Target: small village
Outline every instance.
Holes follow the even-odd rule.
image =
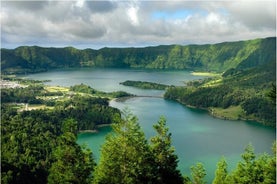
[[[0,83],[0,89],[7,88],[14,88],[27,87],[25,86],[20,84],[16,81],[13,81],[3,80],[1,78]]]

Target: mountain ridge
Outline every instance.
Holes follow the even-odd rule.
[[[86,49],[77,49],[71,46],[61,48],[33,46],[21,46],[14,49],[1,48],[1,68],[3,73],[16,73],[37,72],[46,71],[52,69],[76,67],[102,67],[125,68],[169,69],[179,70],[188,69],[203,71],[208,71],[223,72],[229,69],[238,67],[243,69],[257,66],[276,59],[276,37],[269,37],[244,41],[228,42],[224,42],[213,44],[196,45],[192,44],[183,46],[181,45],[166,45],[142,47],[114,48],[105,47],[98,50],[88,48]]]

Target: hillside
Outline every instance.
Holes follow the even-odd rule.
[[[269,61],[275,60],[276,56],[276,37],[272,38],[258,39],[248,41],[228,42],[215,44],[199,45],[187,45],[189,46],[174,45],[138,48],[103,48],[99,50],[88,49],[80,50],[72,47],[60,48],[46,48],[35,46],[22,46],[15,49],[1,49],[1,68],[3,73],[39,72],[57,68],[80,67],[114,67],[121,68],[125,67],[130,68],[168,69],[190,69],[202,71],[208,71],[223,72],[231,68],[235,68],[244,69],[263,64]]]
[[[164,97],[167,99],[175,100],[183,104],[194,107],[208,109],[212,115],[220,118],[237,120],[238,119],[255,120],[271,126],[276,126],[276,106],[274,103],[276,99],[271,99],[269,93],[272,91],[276,90],[276,62],[274,60],[263,65],[243,70],[238,68],[236,69],[228,69],[222,76],[214,78],[189,82],[185,87],[172,87],[167,90]]]

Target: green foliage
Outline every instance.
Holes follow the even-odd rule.
[[[270,90],[267,94],[267,95],[274,106],[276,106],[276,84],[272,83],[272,86]]]
[[[271,156],[267,154],[263,154],[258,157],[254,154],[254,148],[250,145],[248,145],[245,150],[245,151],[242,155],[242,161],[241,161],[237,164],[237,168],[228,176],[228,183],[245,184],[251,183],[255,184],[262,183],[271,184],[275,183],[276,179],[276,160],[275,155]]]
[[[151,183],[154,177],[153,172],[151,167],[152,159],[150,154],[150,150],[144,135],[137,121],[137,118],[133,115],[124,113],[124,116],[122,120],[120,120],[118,124],[114,124],[113,127],[114,133],[107,136],[106,141],[101,150],[101,155],[99,163],[95,170],[94,183],[108,183],[112,184],[114,183],[118,184],[145,183]]]
[[[262,184],[260,183],[267,184],[274,184],[276,181],[276,141],[273,146],[273,156],[265,153],[257,156],[254,152],[254,147],[250,144],[245,148],[245,152],[241,156],[243,161],[239,161],[235,169],[228,173],[227,167],[227,163],[224,157],[217,163],[217,168],[215,172],[215,177],[212,183],[215,184]],[[184,183],[193,184],[202,184],[207,182],[204,179],[206,172],[202,163],[197,163],[196,165],[191,167],[191,174],[192,178],[191,179],[187,176],[184,176]]]
[[[65,97],[63,101],[44,98],[53,95],[53,93],[56,93],[56,95],[60,95],[59,93],[55,92],[48,92],[43,85],[32,85],[25,88],[3,89],[1,91],[1,99],[3,103],[12,102],[20,103],[39,104],[44,104],[55,108],[51,112],[53,117],[60,118],[60,120],[65,120],[66,118],[70,118],[74,119],[77,123],[77,130],[90,130],[95,129],[96,125],[101,124],[106,124],[113,123],[114,115],[116,114],[120,114],[119,110],[109,106],[108,98],[92,97],[88,95],[69,94],[67,99]],[[83,90],[87,92],[87,90],[93,91],[93,89],[88,86],[83,84],[70,87],[74,90]],[[123,92],[118,92],[113,95],[123,97],[121,96],[130,95]]]
[[[276,106],[274,105],[275,99],[274,94],[274,86],[272,87],[273,82],[275,85],[276,80],[275,76],[276,72],[275,61],[270,61],[263,65],[249,69],[243,70],[233,69],[225,72],[221,78],[210,79],[194,82],[190,82],[188,86],[184,87],[171,87],[167,89],[164,98],[178,101],[183,104],[201,108],[219,107],[224,109],[233,106],[240,106],[243,111],[240,113],[243,119],[254,119],[270,126],[275,126],[276,114]],[[268,93],[270,97],[268,99]]]
[[[71,119],[67,119],[63,121],[61,117],[57,117],[55,113],[48,111],[39,110],[33,111],[15,112],[4,107],[1,112],[1,124],[1,134],[1,183],[46,183],[51,181],[55,182],[58,177],[64,181],[67,177],[71,178],[74,174],[75,180],[82,181],[81,184],[88,179],[93,169],[93,161],[91,153],[86,150],[81,148],[76,142],[76,122]],[[65,182],[57,182],[61,184]],[[53,180],[49,179],[50,176]]]
[[[157,172],[156,176],[158,181],[155,183],[168,184],[173,183],[177,184],[179,183],[183,183],[183,179],[181,174],[179,170],[177,169],[178,163],[178,158],[176,154],[174,153],[175,151],[174,147],[171,146],[171,133],[168,133],[169,128],[167,127],[166,126],[166,119],[163,117],[161,117],[157,124],[153,126],[157,133],[157,135],[151,138],[151,145],[150,145],[153,156],[154,156]]]
[[[78,130],[90,130],[94,129],[96,125],[103,124],[110,124],[114,122],[114,117],[120,114],[119,110],[115,108],[109,106],[108,99],[102,98],[98,98],[86,96],[75,96],[69,101],[68,102],[64,108],[67,109],[64,113],[65,113],[70,117],[76,119],[78,123]]]
[[[17,111],[16,105],[5,102],[29,102],[33,99],[40,99],[39,95],[44,95],[48,93],[43,86],[33,85],[25,88],[5,89],[1,90],[1,96],[4,102],[1,106],[1,183],[82,183],[91,183],[91,181],[94,164],[91,151],[86,148],[81,148],[76,142],[76,138],[78,130],[94,129],[97,124],[108,123],[114,122],[114,117],[120,114],[119,110],[108,106],[108,99],[95,97],[74,95],[62,101],[57,100],[53,102],[51,109],[24,111]]]
[[[4,103],[10,102],[19,103],[31,103],[36,101],[36,103],[42,103],[35,97],[44,93],[42,85],[30,85],[30,86],[23,88],[13,88],[1,89],[1,102]]]
[[[87,85],[83,84],[78,84],[80,85],[75,85],[70,87],[70,91],[73,91],[79,93],[84,93],[96,96],[100,96],[110,98],[118,98],[134,96],[135,95],[122,91],[117,91],[108,93],[96,90]]]
[[[85,93],[90,94],[94,94],[96,91],[92,88],[89,86],[82,83],[81,84],[72,86],[70,87],[70,91]]]
[[[247,115],[254,114],[256,118],[262,119],[274,125],[273,123],[274,123],[276,119],[275,114],[276,116],[276,107],[272,105],[272,104],[268,99],[259,97],[252,97],[254,98],[247,99],[242,105],[243,108]]]
[[[65,134],[67,132],[73,133],[76,137],[77,135],[77,123],[78,122],[74,121],[74,119],[68,119],[64,120],[62,124],[61,131],[62,132]]]
[[[119,84],[121,84],[127,86],[138,87],[136,88],[146,89],[150,89],[163,90],[167,88],[169,86],[167,85],[156,83],[150,82],[136,81],[132,81],[128,80],[126,81],[125,81]]]
[[[8,183],[45,183],[47,176],[47,171],[51,163],[49,161],[51,152],[54,146],[53,144],[55,133],[49,123],[41,121],[36,121],[35,118],[21,117],[17,115],[7,117],[7,115],[1,118],[1,139],[1,164],[2,182],[6,181]]]
[[[223,72],[231,68],[235,68],[244,69],[262,65],[268,61],[276,60],[276,37],[271,38],[259,39],[246,41],[230,42],[208,45],[190,45],[186,46],[174,45],[139,48],[103,48],[99,50],[88,49],[80,50],[71,47],[61,48],[45,48],[34,46],[30,47],[26,46],[19,47],[15,49],[1,49],[1,68],[3,73],[13,73],[40,72],[55,68],[80,67],[88,66],[89,67],[108,67],[123,68],[127,67],[136,68],[167,69],[198,69],[198,70]]]
[[[128,97],[135,96],[131,94],[123,91],[115,91],[117,92],[112,92],[111,94],[113,98],[117,98]]]
[[[192,184],[205,184],[207,183],[204,179],[206,175],[206,171],[202,163],[197,163],[196,165],[191,167],[191,168]]]
[[[123,114],[123,119],[116,124],[113,125],[114,132],[109,135],[106,139],[106,141],[101,150],[101,154],[100,161],[95,171],[94,183],[158,183],[162,184],[177,183],[183,183],[183,179],[180,172],[177,168],[178,160],[177,155],[174,154],[174,149],[171,145],[171,135],[167,130],[165,118],[161,118],[155,126],[154,127],[158,134],[151,139],[151,145],[148,144],[135,116],[131,115],[127,110]]]
[[[228,172],[227,169],[227,163],[224,157],[217,163],[217,169],[215,173],[215,177],[213,181],[213,184],[228,184],[227,179]]]
[[[92,152],[85,148],[81,149],[81,147],[76,144],[76,136],[71,131],[71,127],[69,130],[68,127],[64,129],[64,133],[58,137],[57,143],[58,141],[58,146],[54,149],[53,154],[52,152],[54,161],[49,169],[48,184],[64,183],[89,184],[92,180],[92,172],[94,168],[95,163],[93,161],[92,156]],[[72,124],[72,121],[67,121],[66,124]]]
[[[40,110],[32,111],[25,111],[21,113],[8,112],[3,109],[0,114],[6,114],[0,118],[3,124],[1,127],[1,147],[1,165],[2,183],[47,183],[49,175],[58,175],[58,170],[63,173],[71,173],[73,168],[75,174],[74,175],[78,177],[78,180],[86,180],[92,171],[92,165],[93,161],[91,155],[85,150],[81,150],[81,148],[76,142],[76,136],[74,131],[76,130],[76,124],[72,119],[65,120],[62,124],[60,117],[56,116],[53,112]],[[75,160],[71,166],[69,160],[63,161],[59,161],[58,158],[67,159],[66,154],[73,154],[72,156]],[[60,157],[57,156],[57,153],[61,153]],[[61,164],[63,168],[58,168]],[[81,172],[77,176],[77,172]]]

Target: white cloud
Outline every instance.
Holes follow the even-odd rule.
[[[276,1],[199,1],[196,3],[192,1],[93,1],[77,0],[79,1],[67,1],[19,2],[15,1],[2,3],[1,13],[2,37],[1,35],[2,47],[9,45],[29,45],[33,44],[44,45],[87,45],[91,47],[120,46],[140,46],[164,44],[210,43],[250,39],[260,37],[276,36]],[[160,16],[152,17],[156,12],[162,12]]]
[[[226,4],[226,7],[230,13],[235,22],[239,22],[243,24],[251,29],[261,29],[268,28],[275,29],[276,19],[276,1],[247,1],[243,0],[245,1],[235,1],[231,3]]]
[[[85,0],[77,0],[75,4],[75,6],[76,6],[80,8],[82,8],[84,5]]]
[[[138,11],[138,7],[130,7],[129,9],[128,7],[127,14],[130,20],[132,25],[137,26],[139,25],[139,21],[137,13]]]

